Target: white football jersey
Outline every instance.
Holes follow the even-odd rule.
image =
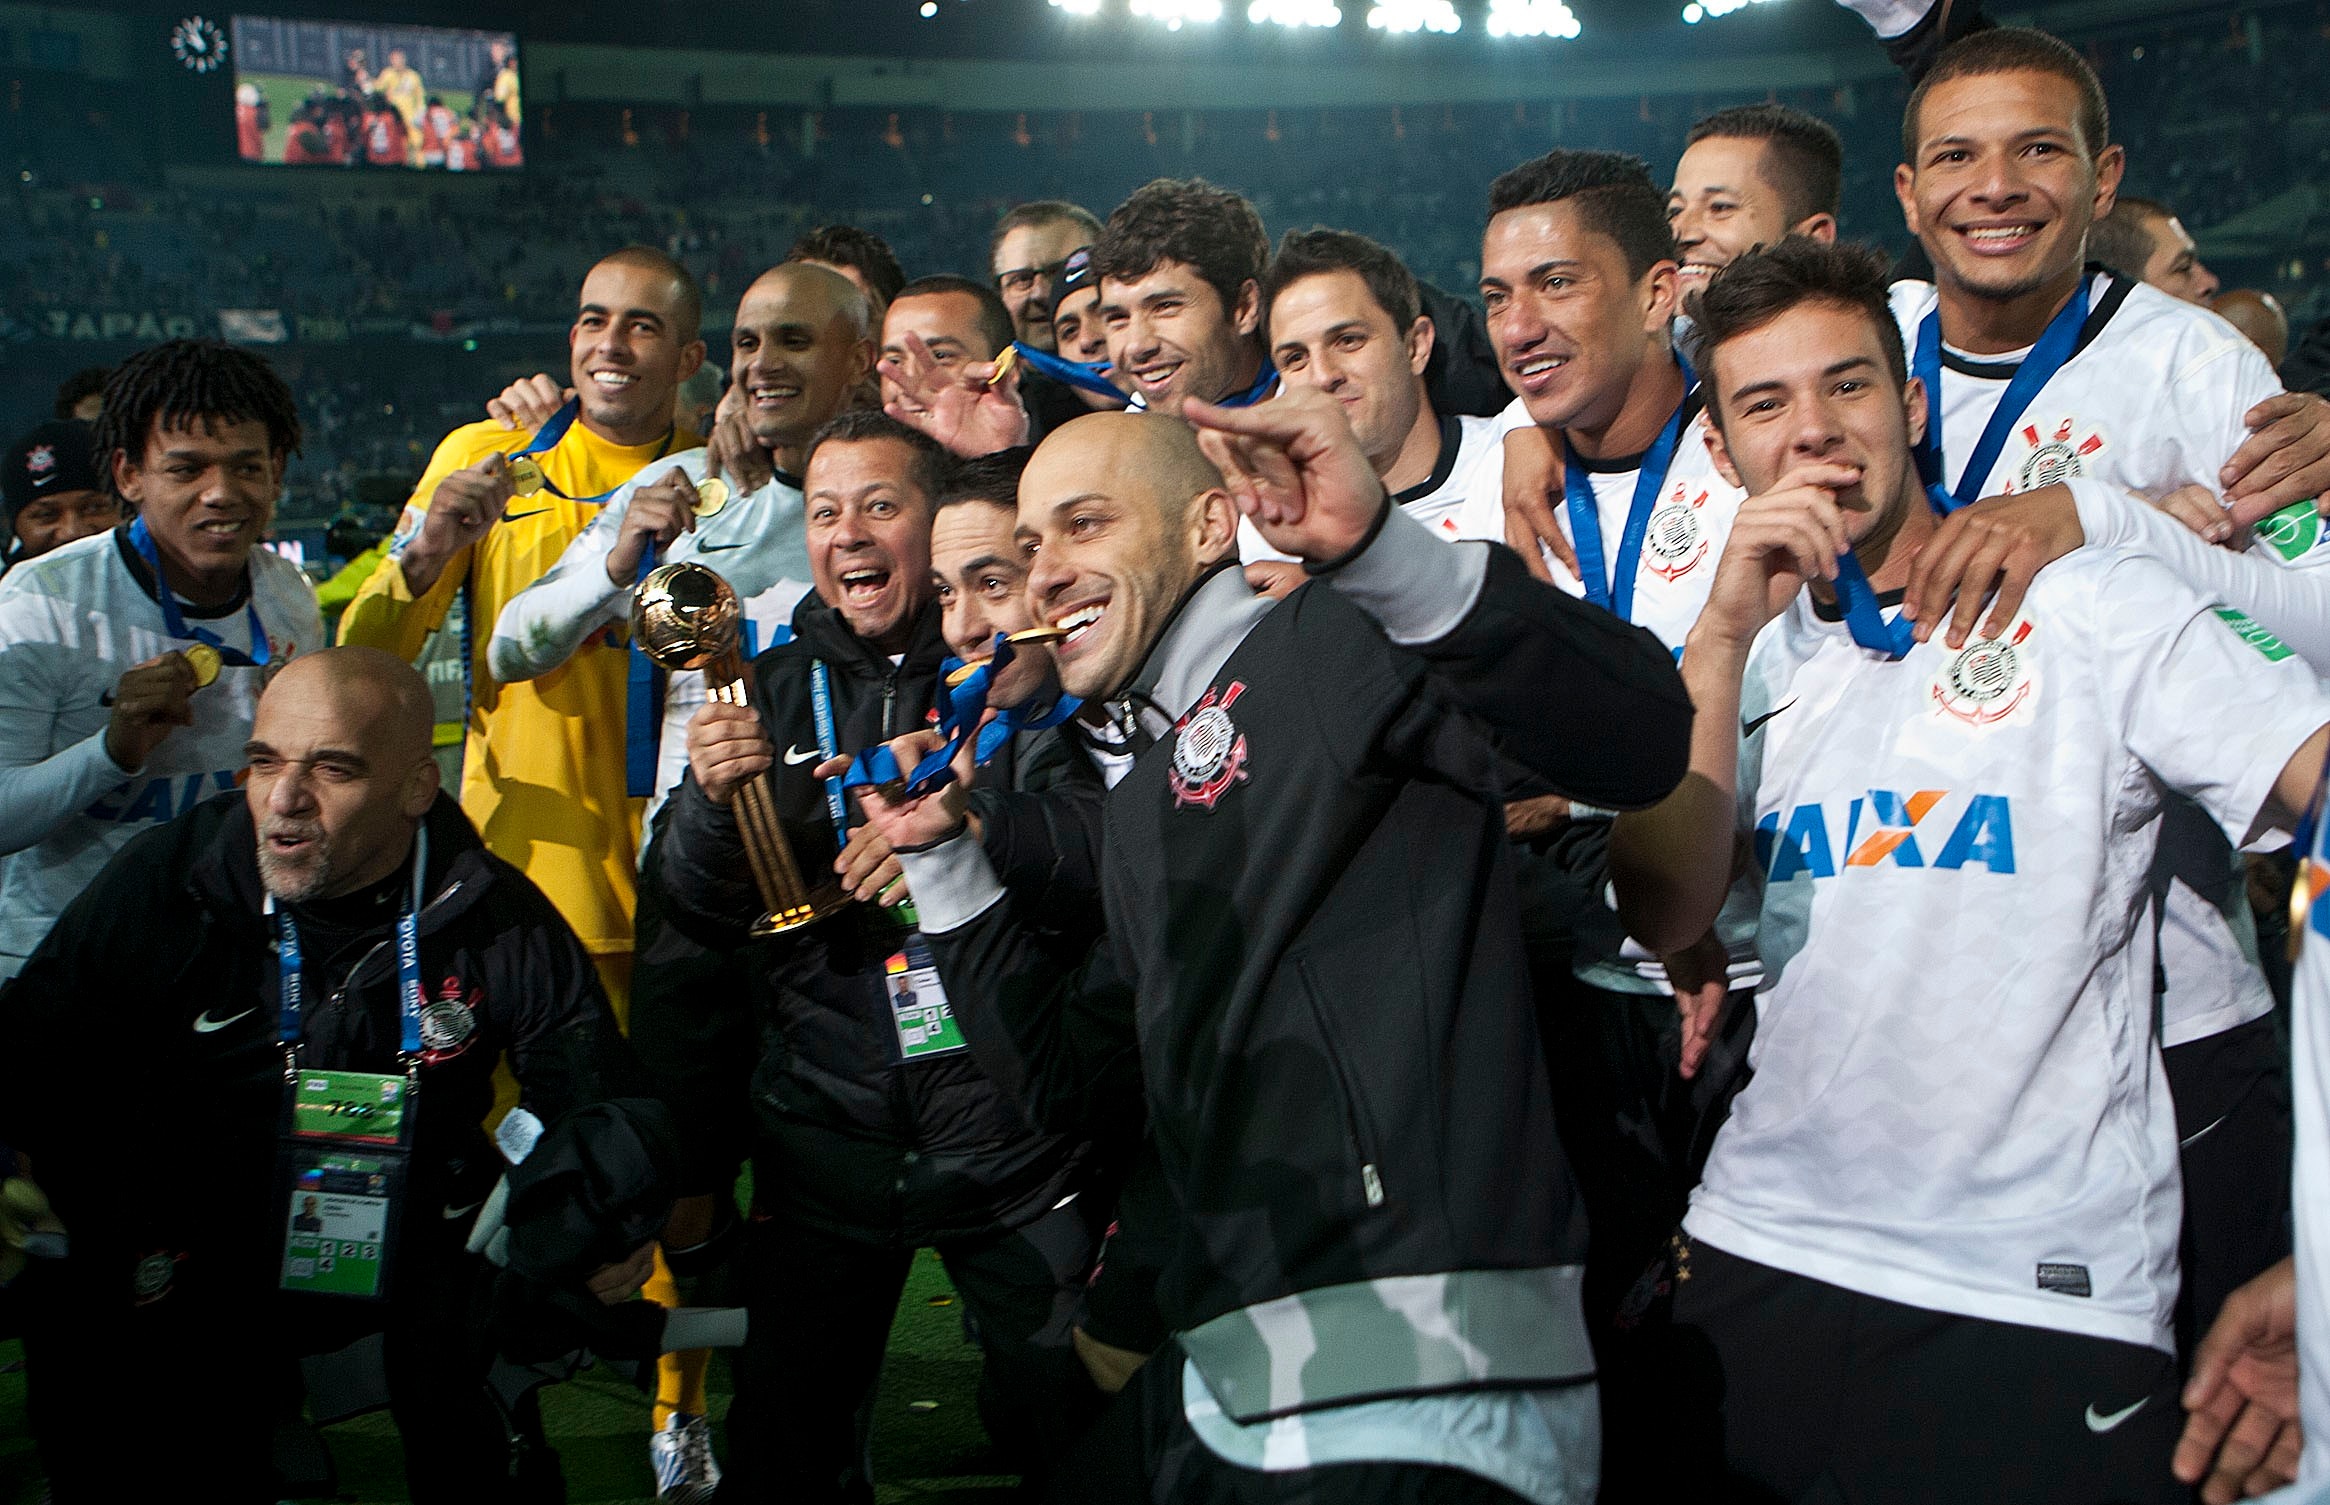
[[[1685,1224],[1695,1236],[1749,1259],[1912,1306],[2172,1349],[2181,1209],[2175,1120],[2151,1034],[2153,982],[2146,879],[2168,791],[2181,791],[2237,839],[2247,832],[2291,754],[2330,717],[2330,692],[2286,646],[2142,554],[2080,550],[2039,574],[2010,630],[1952,653],[1937,637],[1896,661],[1861,648],[1804,595],[1756,639],[1743,682],[1740,817],[1758,856],[1746,881],[1761,888],[1757,948],[1766,972],[1749,1081],[1720,1132]]]
[[[1444,540],[1454,541],[1467,536],[1460,531],[1464,512],[1482,463],[1497,452],[1501,433],[1494,420],[1467,415],[1441,416],[1441,440],[1434,470],[1423,482],[1394,494],[1393,501]],[[1239,554],[1241,563],[1293,559],[1265,542],[1250,520],[1241,516],[1239,523]]]
[[[134,557],[121,529],[81,539],[12,568],[0,584],[0,758],[18,768],[56,757],[102,736],[110,720],[113,691],[124,672],[146,660],[188,644],[167,636],[160,607],[128,562]],[[191,697],[192,725],[173,729],[137,774],[123,775],[98,751],[91,762],[98,779],[87,803],[34,844],[0,859],[0,976],[14,975],[63,911],[114,854],[138,834],[237,784],[267,668],[229,665]],[[240,653],[275,665],[325,643],[313,587],[297,567],[268,550],[253,548],[249,561],[250,594],[265,641],[255,645],[245,602],[215,613],[180,604],[183,617]]]
[[[778,474],[756,491],[732,498],[714,517],[704,517],[661,552],[659,563],[694,561],[722,575],[743,599],[747,619],[742,650],[746,659],[783,639],[797,605],[811,590],[805,534],[804,494],[797,479]],[[633,589],[611,585],[605,568],[636,489],[674,470],[703,480],[706,451],[698,447],[649,464],[616,491],[545,576],[507,603],[494,629],[496,638],[576,642],[594,632],[628,624]],[[655,782],[642,822],[645,830],[687,769],[686,726],[708,697],[702,672],[688,670],[666,673]]]
[[[2294,968],[2292,1015],[2292,1092],[2295,1130],[2293,1203],[2295,1222],[2302,1424],[2306,1442],[2299,1472],[2299,1484],[2311,1488],[2330,1486],[2330,880],[2330,829],[2318,825],[2302,858],[2313,871],[2317,891],[2308,911],[2303,941]]]
[[[2038,394],[2014,429],[1980,494],[1998,496],[2084,475],[2154,501],[2188,483],[2218,489],[2218,470],[2248,435],[2241,420],[2250,407],[2282,391],[2272,369],[2252,343],[2215,315],[2146,286],[2103,274],[2090,277],[2088,340]],[[2271,1012],[2272,998],[2255,960],[2255,937],[2237,861],[2210,821],[2196,812],[2178,812],[2165,826],[2154,886],[2162,910],[2158,944],[2166,983],[2162,1012],[2163,1046],[2202,1038]],[[1969,357],[1944,346],[1942,382],[1945,480],[1953,489],[2024,353]],[[2312,568],[2330,561],[2318,529],[2299,548],[2293,529],[2263,528],[2253,549],[2293,568]],[[1895,283],[1891,298],[1906,346],[1914,350],[1918,326],[1938,298],[1928,282]]]

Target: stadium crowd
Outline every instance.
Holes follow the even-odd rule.
[[[297,1423],[384,1401],[416,1500],[564,1498],[538,1395],[594,1355],[655,1392],[646,1449],[666,1500],[871,1501],[870,1404],[910,1259],[938,1252],[981,1352],[980,1421],[1031,1499],[1154,1502],[2184,1501],[2330,1489],[2330,839],[2319,818],[2330,755],[2330,404],[2293,377],[2323,355],[2259,289],[2224,288],[2185,228],[2216,185],[2139,200],[2145,153],[2080,50],[1957,4],[1854,0],[1904,75],[1899,105],[1835,126],[1777,101],[1676,120],[1645,153],[1509,138],[1502,172],[1403,209],[1359,168],[1330,188],[1255,172],[1255,197],[1186,176],[997,206],[975,262],[847,222],[579,221],[565,370],[401,404],[429,450],[388,539],[347,538],[322,589],[268,545],[289,474],[321,458],[351,493],[372,394],[213,340],[167,339],[59,388],[55,415],[0,455],[0,1317],[25,1337],[33,1428],[55,1500],[279,1497]],[[316,254],[414,244],[424,220],[353,215]],[[1896,158],[1891,203],[1846,196],[1848,144]],[[721,375],[703,329],[715,280],[740,292]],[[1415,213],[1432,240],[1287,223]],[[727,1348],[735,1401],[716,1429],[704,1376]]]

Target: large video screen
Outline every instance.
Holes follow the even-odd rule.
[[[236,69],[235,114],[238,153],[245,161],[295,166],[400,168],[436,171],[500,171],[523,166],[523,109],[516,38],[507,32],[234,16],[229,54]]]

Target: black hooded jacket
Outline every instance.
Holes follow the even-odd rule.
[[[762,1049],[752,1080],[756,1197],[790,1215],[846,1236],[912,1246],[974,1236],[1030,1222],[1079,1186],[1084,1153],[1078,1137],[1039,1133],[969,1051],[904,1060],[883,976],[906,935],[894,912],[858,904],[805,930],[748,942],[746,929],[762,912],[731,809],[712,804],[690,775],[673,793],[645,873],[672,924],[709,946],[751,948]],[[778,754],[769,774],[780,819],[803,876],[813,887],[829,875],[840,846],[825,787],[812,773],[821,760],[813,686],[815,665],[825,665],[838,749],[852,753],[933,723],[937,675],[946,651],[935,604],[923,610],[899,664],[854,634],[838,611],[812,597],[796,612],[791,639],[764,652],[752,665],[755,705]],[[1099,787],[1088,769],[1044,753],[1036,769],[1025,747],[1013,747],[981,779],[1004,786],[1066,778]],[[701,1090],[718,1092],[723,1069],[706,1061]],[[737,1000],[706,999],[705,1008],[734,1007]]]

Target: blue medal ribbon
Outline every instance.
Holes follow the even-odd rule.
[[[252,597],[246,600],[246,617],[251,647],[248,653],[231,646],[205,627],[189,627],[162,569],[156,544],[142,515],[132,520],[128,530],[129,540],[153,577],[156,601],[163,618],[165,634],[173,640],[199,642],[216,650],[225,665],[244,667],[264,666],[271,660],[268,640],[255,603],[255,581],[252,586]]]
[[[1944,516],[1979,499],[2010,434],[2038,394],[2075,354],[2090,308],[2087,280],[2083,276],[2071,299],[2050,322],[2003,392],[1954,488],[1947,486],[1943,441],[1941,344],[1937,308],[1919,323],[1912,369],[1925,388],[1928,412],[1925,439],[1913,450],[1919,473],[1936,513]]]
[[[1588,602],[1630,622],[1641,553],[1649,522],[1668,477],[1697,382],[1688,362],[1676,355],[1684,383],[1684,395],[1651,448],[1643,454],[1628,515],[1621,534],[1615,572],[1607,571],[1598,503],[1587,470],[1578,463],[1564,463],[1564,487],[1573,545]]]
[[[422,1054],[421,1015],[424,999],[418,962],[417,921],[422,904],[427,854],[426,827],[416,830],[411,894],[398,916],[395,929],[395,950],[398,973],[401,1023],[401,1054],[409,1060]],[[304,1037],[304,961],[294,917],[269,894],[264,909],[275,917],[278,935],[276,962],[279,995],[278,1042],[287,1051],[297,1049]]]
[[[946,682],[966,661],[950,657],[942,664],[939,693],[940,729],[948,740],[903,775],[887,743],[862,752],[838,784],[847,789],[904,783],[898,798],[914,798],[935,791],[953,780],[952,764],[967,742],[975,738],[974,762],[987,765],[1018,732],[1050,729],[1068,720],[1082,705],[1077,697],[1063,693],[1043,705],[1000,708],[992,720],[986,720],[987,698],[993,679],[1012,663],[1016,654],[1006,635],[998,633],[991,658],[972,669],[959,685]]]
[[[1113,398],[1120,406],[1129,400],[1125,392],[1107,380],[1106,374],[1110,367],[1105,363],[1088,364],[1070,361],[1051,353],[1036,349],[1024,343],[1016,343],[1019,359],[1033,371],[1058,383]]]
[[[654,792],[667,680],[664,672],[633,639],[628,648],[626,690],[626,763],[627,793],[636,799],[651,796]],[[657,565],[657,550],[652,543],[643,549],[635,575],[635,592]]]

